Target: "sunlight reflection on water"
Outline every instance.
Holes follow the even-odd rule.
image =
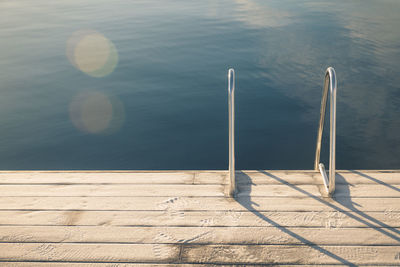
[[[103,77],[113,72],[118,62],[118,54],[114,44],[102,34],[93,30],[81,30],[73,33],[67,42],[67,52],[66,50],[67,57],[73,66],[87,74],[94,77]]]
[[[102,133],[108,134],[116,131],[120,129],[123,123],[125,115],[123,105],[118,99],[110,97],[102,93],[94,91],[89,91],[78,94],[70,104],[70,118],[76,128],[84,132],[95,134]]]

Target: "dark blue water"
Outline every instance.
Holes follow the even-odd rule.
[[[297,1],[211,0],[205,1],[169,0],[104,1],[0,0],[0,169],[226,169],[228,156],[227,71],[230,66],[236,69],[236,144],[238,169],[312,169],[324,72],[328,66],[335,67],[338,80],[337,169],[400,169],[400,1]],[[327,162],[327,134],[326,130],[322,160]]]

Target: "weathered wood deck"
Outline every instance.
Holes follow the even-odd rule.
[[[238,195],[233,199],[224,197],[227,187],[225,183],[227,172],[219,171],[118,172],[0,172],[0,266],[130,266],[134,264],[151,265],[233,264],[332,265],[389,265],[400,266],[400,171],[338,171],[337,176],[337,188],[334,199],[324,197],[322,181],[319,173],[311,171],[249,171],[237,172]]]

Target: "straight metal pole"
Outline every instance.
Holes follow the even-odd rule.
[[[234,69],[230,68],[228,72],[228,100],[229,122],[229,178],[230,182],[229,191],[229,196],[232,197],[234,196],[236,187],[235,182],[235,153],[234,140],[235,142],[234,133],[235,112],[234,103],[235,80]]]

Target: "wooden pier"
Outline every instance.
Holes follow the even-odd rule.
[[[279,264],[284,265],[371,265],[400,266],[400,171],[338,171],[336,175],[336,191],[333,198],[326,197],[320,173],[312,171],[237,171],[236,176],[238,193],[235,198],[224,197],[227,193],[227,171],[128,171],[88,171],[4,171],[0,173],[0,266],[47,266],[100,266],[167,265],[171,266],[196,264],[247,265]]]

